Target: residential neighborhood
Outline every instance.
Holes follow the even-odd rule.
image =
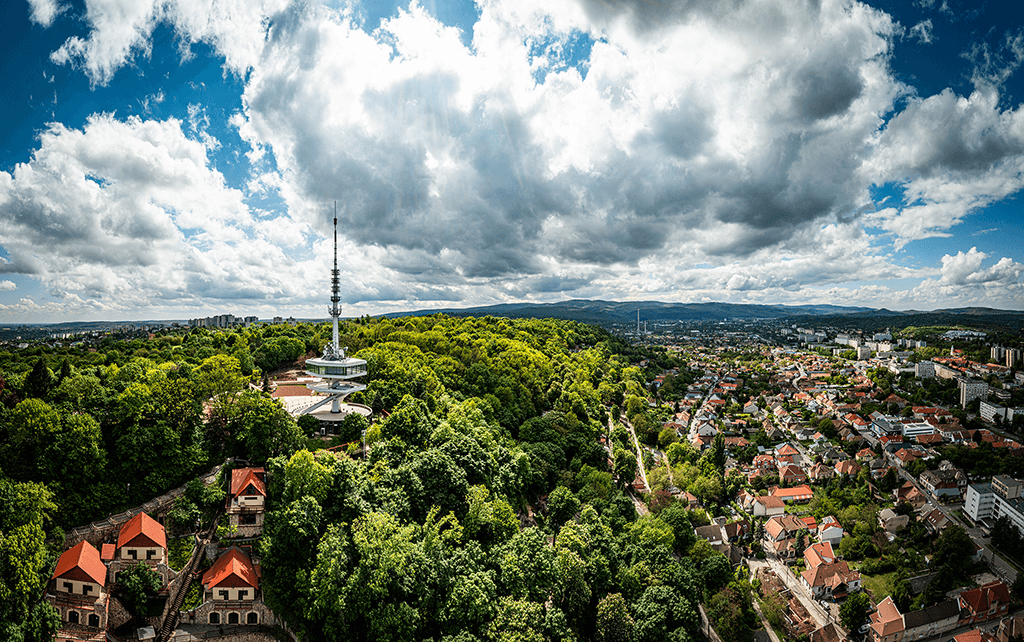
[[[999,622],[1008,618],[1009,586],[1016,582],[1021,567],[1011,548],[992,546],[992,531],[999,519],[1024,533],[1024,501],[1019,480],[998,471],[1023,469],[1024,447],[1019,436],[1023,409],[1006,402],[1020,401],[1024,375],[1015,370],[1016,362],[995,363],[972,361],[956,350],[920,361],[926,342],[889,336],[859,336],[795,330],[795,335],[814,338],[795,347],[782,347],[750,337],[738,347],[736,335],[680,341],[678,335],[662,336],[696,374],[682,395],[665,396],[661,386],[652,386],[652,405],[672,407],[661,428],[674,430],[676,440],[661,433],[648,476],[659,481],[661,466],[676,480],[686,475],[682,444],[702,456],[718,446],[726,452],[726,480],[740,487],[729,509],[733,516],[751,522],[755,536],[744,549],[752,570],[774,574],[788,593],[804,600],[802,609],[829,639],[870,639],[880,641],[971,639],[973,625],[997,640]],[[843,628],[839,607],[855,594],[868,595],[867,620],[854,631]],[[954,563],[964,571],[955,580],[942,564],[953,564],[937,553],[948,542],[958,541],[964,556]],[[791,607],[783,637],[804,634]],[[715,507],[714,497],[698,495],[698,507]],[[845,346],[869,349],[850,355]],[[670,489],[675,493],[687,491],[678,483]],[[1002,628],[1014,631],[1011,617]],[[708,527],[696,528],[699,538]]]

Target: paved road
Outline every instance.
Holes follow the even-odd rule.
[[[644,465],[643,453],[632,425],[622,416],[619,421],[627,428],[632,438],[635,447],[638,466],[638,471],[640,474],[646,488],[650,491],[650,486],[648,482]]]

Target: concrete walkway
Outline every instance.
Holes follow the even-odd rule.
[[[758,601],[756,598],[752,600],[752,605],[760,620],[764,629],[772,642],[781,642],[773,628],[766,618],[761,609]]]

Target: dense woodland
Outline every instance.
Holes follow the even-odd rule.
[[[725,557],[695,542],[688,510],[670,501],[657,506],[658,516],[639,517],[624,490],[637,466],[622,447],[611,456],[597,438],[608,431],[608,408],[623,408],[637,422],[644,425],[645,372],[629,365],[648,358],[652,369],[677,366],[664,352],[641,354],[601,330],[570,321],[429,318],[359,319],[342,325],[342,344],[369,364],[368,389],[357,398],[385,417],[368,429],[368,458],[329,454],[261,390],[264,374],[322,346],[330,338],[328,325],[267,326],[224,332],[195,330],[130,341],[107,340],[93,347],[39,348],[0,354],[0,577],[0,638],[44,640],[56,617],[39,599],[68,528],[148,500],[232,455],[269,467],[271,503],[261,544],[264,599],[303,639],[476,640],[699,640],[697,603],[702,601],[726,642],[749,639],[754,620],[750,583],[734,575]],[[699,459],[690,451],[676,454],[715,495],[726,487],[720,448]]]

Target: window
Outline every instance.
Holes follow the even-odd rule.
[[[231,612],[228,616],[228,624],[239,624],[239,614],[235,612]]]
[[[239,515],[239,521],[240,525],[254,525],[257,523],[257,519],[256,514],[252,513],[248,513]]]
[[[74,624],[79,623],[79,613],[74,610],[69,610],[67,614],[68,622]]]
[[[134,549],[128,549],[127,552],[128,556],[133,560],[137,559],[137,551]]]
[[[229,590],[220,590],[219,593],[221,597],[221,599],[226,600],[230,599],[229,597],[230,593]]]
[[[100,628],[100,619],[98,615],[94,614],[90,614],[88,617],[88,626],[93,627]]]
[[[250,612],[247,614],[246,623],[249,624],[259,624],[259,618],[258,613],[254,612]]]
[[[64,591],[69,593],[73,593],[73,584],[69,582],[65,582],[63,583]]]
[[[156,550],[151,549],[146,551],[146,559],[148,560],[152,559],[156,556],[157,552]]]
[[[84,595],[88,595],[90,594],[93,587],[92,585],[88,584],[83,584],[82,590],[82,594]]]
[[[238,590],[237,598],[238,600],[242,600],[247,599],[248,590]]]
[[[217,612],[211,612],[209,615],[209,624],[220,624],[220,614]]]

